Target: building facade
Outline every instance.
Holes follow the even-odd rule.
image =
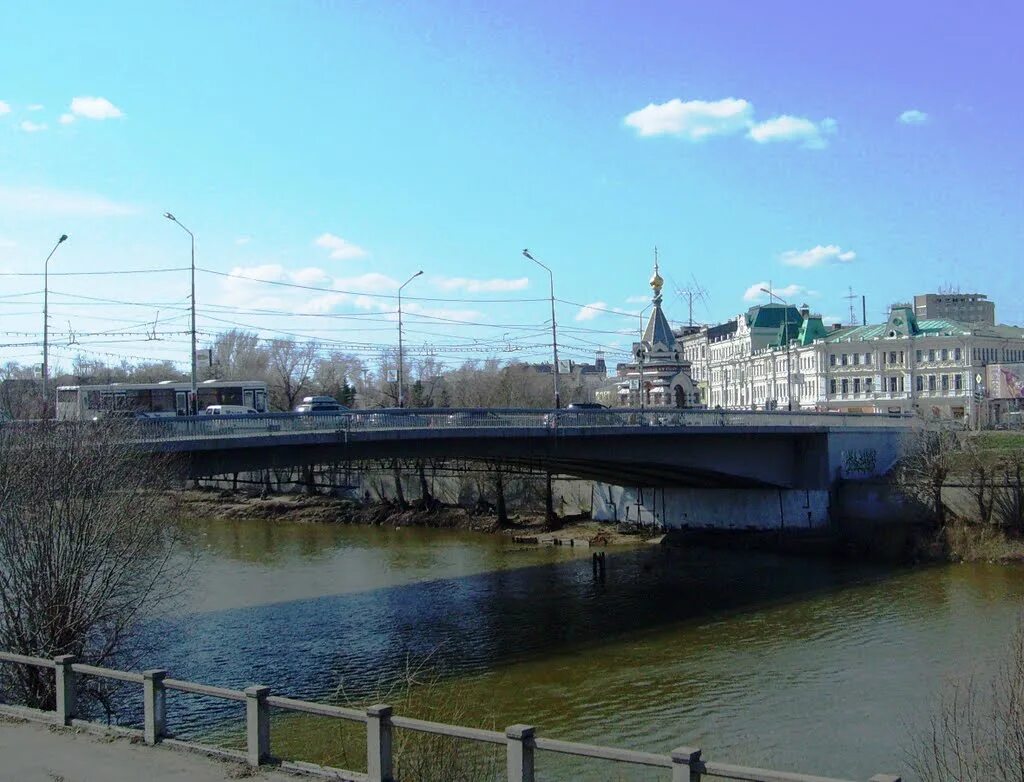
[[[852,327],[827,328],[819,315],[782,305],[756,306],[727,323],[678,336],[686,359],[691,362],[694,379],[711,408],[799,410],[915,414],[931,418],[978,420],[988,397],[985,368],[991,363],[1019,361],[1024,355],[1024,329],[955,321],[941,318],[918,319],[912,304],[893,305],[886,323]]]
[[[938,293],[914,295],[914,312],[918,320],[937,319],[944,319],[967,323],[977,323],[991,326],[995,326],[995,303],[987,300],[987,296],[983,294]]]

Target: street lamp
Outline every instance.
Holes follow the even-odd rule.
[[[770,290],[762,287],[761,291],[768,294],[770,298],[775,298],[787,308],[784,312],[784,337],[786,344],[787,376],[787,398],[788,410],[792,413],[791,375],[790,342],[788,335],[788,310],[789,304]]]
[[[180,226],[190,236],[191,242],[191,362],[191,401],[189,405],[189,413],[194,414],[197,410],[198,401],[197,394],[197,369],[196,346],[196,308],[195,285],[195,238],[193,233],[186,227],[171,213],[165,212],[163,216]]]
[[[639,371],[639,383],[640,405],[641,412],[643,413],[645,406],[645,395],[644,372],[644,361],[646,357],[646,349],[641,346],[637,351],[637,355]],[[641,424],[644,422],[641,416]]]
[[[403,336],[401,300],[402,289],[415,279],[423,274],[422,269],[413,275],[404,283],[398,288],[398,408],[404,408],[404,390],[403,386],[404,378]]]
[[[48,265],[49,261],[60,245],[68,239],[67,234],[62,234],[44,262],[44,320],[43,343],[42,381],[43,403],[43,418],[48,419],[48,299]]]
[[[531,255],[528,249],[524,249],[522,253],[524,256],[546,270],[549,276],[550,290],[552,333],[553,364],[552,369],[553,379],[554,401],[555,410],[560,408],[560,400],[558,378],[557,332],[555,310],[555,301],[553,283],[553,275],[551,269]]]

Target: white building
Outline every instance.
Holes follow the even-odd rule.
[[[985,367],[991,363],[1024,360],[1024,329],[1008,326],[994,326],[941,319],[918,319],[911,304],[894,305],[885,324],[829,329],[806,309],[777,305],[756,306],[726,323],[679,336],[685,358],[692,362],[692,375],[712,408],[800,410],[911,413],[934,418],[974,419],[985,392]]]

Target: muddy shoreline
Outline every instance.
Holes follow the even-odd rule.
[[[571,541],[597,546],[660,542],[661,534],[654,536],[651,530],[639,530],[614,523],[598,522],[583,516],[561,517],[555,525],[549,525],[542,513],[527,513],[510,514],[508,526],[500,525],[495,510],[488,506],[469,508],[434,503],[427,508],[420,503],[409,503],[405,509],[392,501],[376,501],[367,503],[318,495],[278,494],[263,496],[237,491],[209,489],[189,489],[175,496],[180,512],[187,516],[258,521],[404,527],[413,526],[443,529],[455,529],[494,534],[505,534],[525,543],[567,544]]]

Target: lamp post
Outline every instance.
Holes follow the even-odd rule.
[[[43,418],[48,419],[48,336],[48,263],[59,246],[69,238],[66,234],[62,234],[48,255],[44,263],[44,319],[43,342],[42,383],[43,405]]]
[[[646,350],[642,346],[638,349],[637,354],[639,373],[639,384],[640,406],[641,412],[643,413],[645,406],[644,364],[646,356]],[[641,424],[644,422],[641,416]]]
[[[198,401],[197,396],[197,369],[196,346],[196,308],[195,285],[195,238],[193,233],[186,227],[171,213],[165,212],[163,216],[180,226],[190,236],[191,242],[191,370],[191,398],[189,406],[189,414],[194,414],[197,410]]]
[[[404,369],[403,346],[403,334],[401,300],[402,289],[415,279],[423,274],[423,270],[419,270],[398,288],[398,408],[404,408]]]
[[[787,308],[784,312],[784,337],[786,344],[787,382],[786,386],[788,411],[792,412],[791,377],[790,342],[788,335],[788,310],[789,304],[780,297],[773,293],[770,289],[760,288],[761,291],[768,294],[770,298],[776,299]]]
[[[556,325],[555,302],[553,283],[553,275],[551,269],[531,255],[528,249],[524,249],[522,253],[525,257],[532,261],[545,270],[549,274],[550,292],[552,335],[553,363],[552,368],[553,380],[554,402],[555,409],[560,409],[560,401],[558,377],[557,329]]]

